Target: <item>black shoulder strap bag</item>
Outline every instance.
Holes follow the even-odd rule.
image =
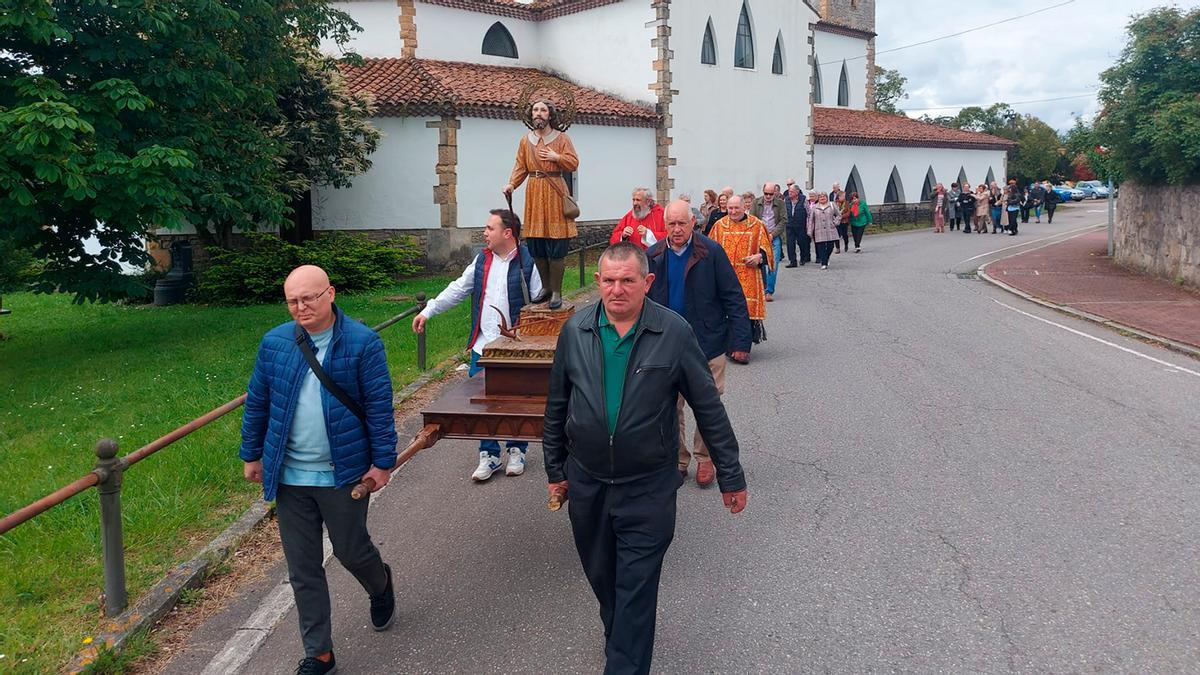
[[[342,388],[336,383],[322,367],[314,352],[307,331],[297,322],[295,326],[296,343],[302,355],[312,371],[324,387],[365,425],[366,421],[365,411],[360,404],[356,401]]]

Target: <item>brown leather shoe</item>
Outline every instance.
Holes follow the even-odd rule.
[[[715,481],[715,468],[712,461],[702,461],[698,463],[696,475],[696,482],[701,487],[708,487]]]

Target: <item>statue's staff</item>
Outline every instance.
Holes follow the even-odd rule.
[[[519,270],[519,277],[524,305],[529,305],[531,300],[527,282],[524,271],[523,257],[521,253],[521,242],[519,234],[514,237],[516,245]],[[516,215],[513,208],[512,197],[510,192],[504,192],[509,211]]]

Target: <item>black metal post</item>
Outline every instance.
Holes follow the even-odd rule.
[[[583,288],[585,285],[586,252],[588,248],[584,247],[579,250],[579,288]]]
[[[121,509],[121,492],[125,462],[117,457],[118,445],[111,439],[101,439],[94,450],[98,458],[94,471],[100,479],[97,489],[99,494],[103,559],[105,600],[104,607],[105,615],[109,617],[119,616],[126,608],[127,601]]]
[[[429,328],[427,323],[425,330],[417,334],[417,361],[419,370],[424,370],[427,368],[426,357],[426,332]],[[426,308],[427,304],[426,294],[423,292],[417,292],[416,297],[418,308],[418,312],[422,311]]]

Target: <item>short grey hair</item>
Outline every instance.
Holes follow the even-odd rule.
[[[649,266],[648,259],[644,251],[636,245],[628,241],[622,241],[608,247],[602,254],[598,262],[598,270],[605,260],[613,262],[621,262],[626,261],[632,258],[637,260],[640,273],[644,278],[649,272]]]
[[[632,191],[632,195],[636,196],[640,194],[644,196],[650,203],[654,203],[655,199],[653,194],[649,188],[645,187],[637,187]]]

